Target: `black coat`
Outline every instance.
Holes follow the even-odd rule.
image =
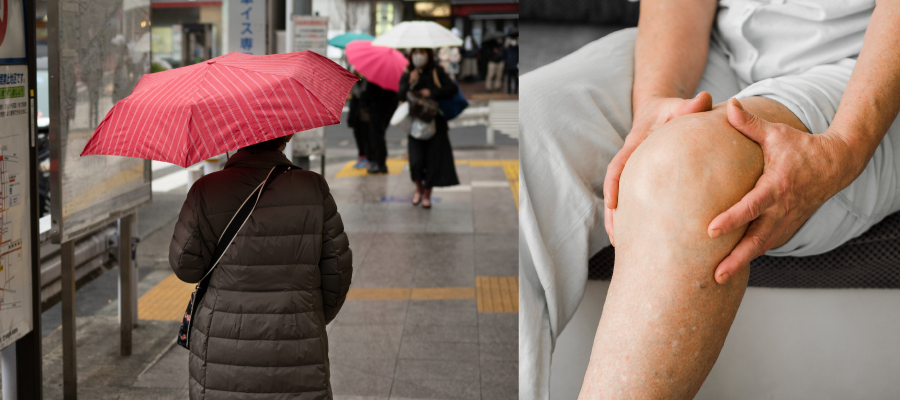
[[[425,188],[440,186],[450,186],[459,184],[448,133],[449,130],[447,121],[440,113],[435,118],[436,134],[428,140],[421,140],[408,136],[408,147],[411,178],[415,181],[423,181]],[[427,66],[421,71],[419,80],[414,87],[410,88],[409,83],[409,69],[401,77],[398,95],[399,99],[405,101],[408,90],[416,91],[427,88],[431,93],[431,98],[438,100],[451,98],[456,95],[459,90],[458,86],[444,71],[441,66]],[[434,83],[436,75],[440,86]]]
[[[361,94],[359,99],[360,105],[363,111],[368,113],[373,128],[383,132],[389,126],[390,120],[398,105],[398,100],[397,93],[383,88],[371,82],[367,82],[365,88]]]
[[[505,70],[514,70],[518,69],[519,59],[519,46],[508,46],[504,51],[504,56]]]
[[[210,277],[208,290],[198,305],[191,328],[189,364],[189,391],[191,399],[249,398],[254,399],[282,399],[290,393],[299,398],[332,399],[326,327],[342,307],[351,282],[352,254],[336,204],[323,177],[313,172],[294,169],[274,178]],[[228,160],[224,170],[204,176],[191,187],[180,213],[170,245],[169,262],[177,277],[186,282],[197,283],[208,270],[218,239],[241,204],[275,165],[290,166],[290,162],[277,150],[254,154],[241,150]]]

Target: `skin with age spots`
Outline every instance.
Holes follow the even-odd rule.
[[[708,223],[751,190],[763,171],[763,156],[760,146],[737,131],[728,123],[723,103],[706,112],[691,114],[676,118],[657,129],[632,154],[622,173],[617,207],[615,211],[616,255],[615,267],[581,394],[580,399],[690,399],[695,395],[717,359],[745,291],[750,269],[745,269],[724,284],[715,283],[714,269],[744,235],[745,227],[711,240],[707,232]],[[744,107],[762,117],[799,128],[803,127],[790,111],[774,101],[762,98],[742,99]]]

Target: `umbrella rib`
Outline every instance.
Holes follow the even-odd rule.
[[[283,86],[279,81],[279,85],[280,85],[284,94],[288,99],[291,103],[292,109],[296,112],[294,108],[293,103]],[[273,87],[270,81],[265,81],[270,88],[274,96],[277,97],[277,90]],[[293,119],[287,118],[287,120],[290,124],[290,128],[292,132],[296,132],[296,128],[294,126]],[[279,101],[278,104],[282,108],[283,114],[287,117],[288,113],[284,106],[283,101]],[[257,73],[255,74],[262,76],[261,74]],[[273,108],[274,111],[274,105]]]
[[[275,106],[269,98],[269,96],[265,96],[266,89],[262,87],[259,81],[253,81],[259,86],[259,90],[262,92],[263,96],[269,104],[269,108],[274,114],[275,110]],[[277,137],[278,133],[275,132],[275,128],[272,124],[272,121],[269,120],[269,116],[264,114],[266,119],[266,123],[268,123],[273,135]],[[272,94],[276,91],[272,88],[272,84],[261,75],[260,76],[262,81],[269,85],[269,89],[272,89]],[[275,121],[278,122],[278,128],[284,131],[284,123],[276,117]],[[240,69],[240,70],[248,80],[253,78],[248,74],[246,70]],[[259,100],[259,97],[253,97],[255,98],[260,110],[264,110],[262,104]],[[287,112],[282,105],[282,111]],[[245,84],[245,86],[249,89],[251,88]]]
[[[222,137],[223,142],[227,142],[224,133],[218,123],[217,119],[213,117],[213,119],[216,125],[216,129]],[[204,102],[211,116],[215,115],[214,114],[208,102]],[[224,111],[223,113],[221,107],[217,102],[213,102],[217,107],[219,114],[224,115]],[[235,144],[237,144],[237,139],[233,132],[230,129],[229,131]],[[202,89],[212,98],[212,93],[205,88]],[[231,111],[232,116],[236,118]]]
[[[342,75],[355,78],[357,78],[338,65],[341,72],[326,68],[323,68],[322,71],[316,71],[315,66],[304,65],[309,71],[309,67],[313,67],[313,72],[326,72],[329,76],[320,75],[319,77],[325,81],[329,86],[337,88],[339,79]],[[304,86],[306,86],[301,83],[293,76],[289,74],[274,72],[266,72],[269,74],[286,78],[290,78]],[[313,59],[319,61],[332,63],[334,62],[320,55],[311,52],[312,53],[307,53],[313,55]],[[240,65],[229,64],[228,67],[236,68],[256,73],[258,72]]]
[[[197,110],[202,115],[198,101],[201,97],[200,92],[202,88],[211,98],[211,93],[203,87],[203,84],[207,83],[211,74],[212,65],[216,64],[207,63],[203,72],[203,75],[192,93],[187,98],[193,103]],[[223,143],[227,141],[224,134],[221,130],[215,117],[212,118],[216,126],[216,130],[220,135],[222,137]],[[207,155],[213,155],[206,142],[205,138],[201,135],[201,140],[205,149],[209,154]],[[211,137],[214,133],[209,127],[208,121],[204,118],[201,118]],[[187,139],[187,143],[193,143],[195,150],[199,156],[199,150],[188,134]],[[215,116],[211,108],[207,102],[204,102],[208,111],[210,116]],[[193,111],[190,115],[190,119],[199,130],[199,126],[194,120],[195,117]],[[232,132],[230,133],[236,144],[236,138]],[[220,107],[216,104],[220,112],[221,113]]]
[[[198,156],[200,155],[199,149],[198,149],[195,141],[190,140],[190,136],[188,135],[187,143],[193,144],[194,149]],[[203,144],[204,148],[208,154],[206,155],[212,155],[212,151],[209,148],[205,140],[201,140],[202,144]],[[200,127],[191,115],[191,122],[197,129],[198,135],[200,132]],[[209,127],[208,122],[204,119],[202,119],[207,129],[207,131],[211,133],[212,131]],[[194,103],[199,112],[199,104],[198,106],[195,100]],[[185,145],[185,151],[188,149]],[[217,129],[218,131],[218,125],[216,122]],[[222,135],[223,139],[224,141],[224,135]],[[201,134],[201,139],[203,138]]]
[[[246,145],[244,146],[249,146],[250,144],[245,133],[244,133],[240,123],[237,124],[237,125]],[[231,107],[227,107],[228,111],[232,114],[232,116],[236,122],[238,120]],[[216,86],[211,86],[224,100],[225,98],[223,94],[222,94]],[[243,114],[243,110],[239,108],[242,114],[242,118],[243,116],[245,121],[247,119]],[[232,94],[232,98],[236,100],[236,99]],[[216,102],[217,107],[219,107],[218,102]]]
[[[150,101],[154,102],[153,106],[149,107],[151,109],[151,115],[154,114],[154,110],[159,107],[160,103],[156,101],[160,94],[165,93],[163,86],[158,85],[151,88],[146,91],[142,91],[141,93],[146,93]],[[130,129],[132,135],[126,135],[125,141],[127,142],[126,148],[131,148],[130,157],[134,157],[135,149],[132,144],[135,136],[137,136],[135,129]],[[148,107],[141,107],[140,117],[138,119],[139,122],[144,120],[144,115],[148,108]],[[128,127],[134,119],[134,113],[130,113],[131,117],[126,124]],[[176,78],[176,79],[185,77],[188,74],[183,74]],[[130,141],[127,136],[132,136]],[[160,89],[155,91],[154,89]]]
[[[262,125],[259,120],[255,113],[250,110],[251,111],[250,113],[254,118],[261,132],[263,130]],[[238,90],[237,91],[241,96],[246,104],[249,105],[250,102],[248,100],[246,96],[242,91]],[[238,107],[241,112],[243,118],[248,121],[249,125],[249,121],[244,114],[244,111],[242,107]],[[231,94],[232,96],[235,101],[237,101],[237,97],[232,92]],[[214,76],[217,82],[221,83],[222,82],[218,79],[219,78]],[[233,82],[230,82],[234,85],[235,89],[237,89],[237,85],[236,84],[235,86]],[[253,131],[251,128],[251,136],[252,138]],[[270,126],[271,128],[271,124],[269,124]]]
[[[292,109],[294,113],[298,118],[300,122],[301,131],[307,130],[305,126],[298,110],[296,106],[295,106],[291,97],[282,83],[279,79],[278,83],[286,97],[287,97],[291,105]],[[293,122],[291,125],[292,129],[294,129]],[[310,122],[312,122],[311,120],[310,118]],[[308,111],[307,114],[308,117]],[[298,100],[299,102],[299,97]]]
[[[274,135],[276,135],[274,127],[266,114],[263,114],[266,121]],[[253,98],[257,103],[259,107],[260,111],[262,111],[263,107],[257,96],[253,96]],[[248,91],[252,93],[253,91],[242,79],[238,79],[244,86]],[[262,126],[258,118],[255,113],[253,113],[254,117],[262,130]],[[229,70],[229,72],[233,74],[236,79],[239,76],[233,71]],[[261,91],[265,90],[257,83],[258,87]],[[241,93],[245,101],[247,101],[246,95],[245,97],[243,93]],[[244,73],[245,76],[249,77],[245,71]],[[264,134],[264,139],[268,136]],[[249,104],[249,100],[247,103]]]

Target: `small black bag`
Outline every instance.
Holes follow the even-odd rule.
[[[256,206],[262,194],[273,179],[291,167],[276,167],[272,168],[264,181],[257,186],[240,207],[227,226],[218,242],[212,258],[213,262],[212,266],[198,283],[187,307],[177,338],[177,344],[186,349],[190,348],[190,337],[191,321],[196,310],[196,306],[202,299],[208,288],[210,275],[229,246]]]
[[[428,123],[432,122],[440,110],[438,102],[434,99],[421,97],[415,94],[411,90],[407,92],[407,100],[409,103],[409,115]]]

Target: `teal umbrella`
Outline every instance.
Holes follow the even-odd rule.
[[[357,40],[372,40],[375,38],[373,36],[363,33],[354,32],[350,32],[335,37],[329,40],[328,44],[337,48],[344,49],[348,43]]]

